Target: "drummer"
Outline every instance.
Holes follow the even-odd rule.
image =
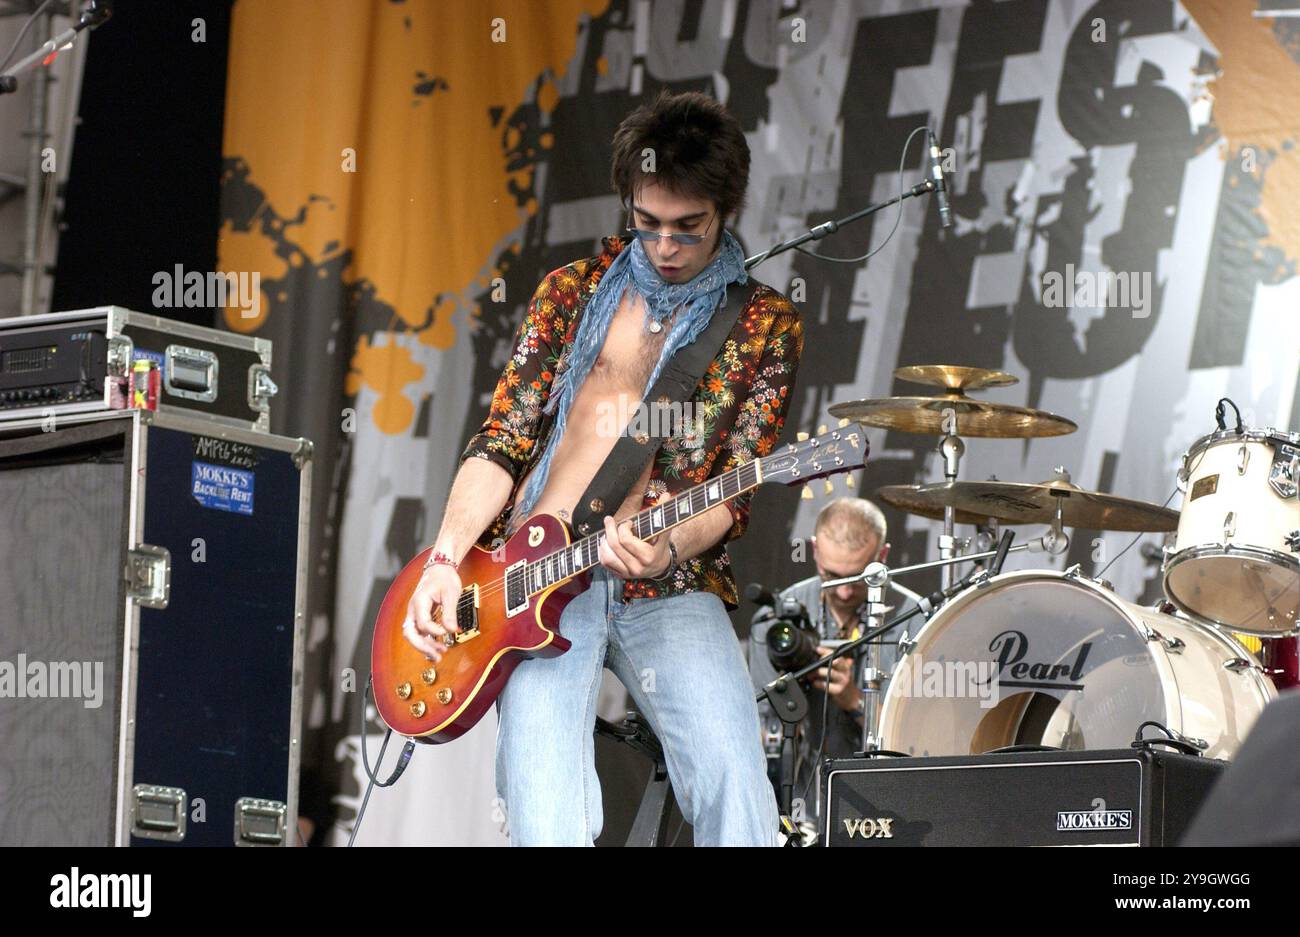
[[[828,502],[818,514],[810,542],[817,575],[792,584],[780,593],[780,599],[799,602],[806,608],[812,624],[823,639],[840,640],[856,638],[865,631],[868,608],[865,582],[821,590],[823,581],[859,575],[870,562],[884,562],[889,550],[885,517],[877,506],[864,498],[842,497]],[[820,813],[820,792],[815,790],[818,764],[824,757],[844,757],[862,749],[863,695],[850,657],[835,660],[829,675],[824,667],[814,676],[808,698],[809,712],[800,728],[797,744],[795,798],[803,800],[803,817],[815,824]],[[766,636],[775,616],[771,608],[763,608],[753,617],[749,653],[750,671],[757,689],[778,676],[767,655]],[[769,763],[769,776],[779,792],[781,723],[765,699],[759,706]],[[898,634],[886,632],[874,649],[874,665],[889,674],[897,662]],[[891,618],[906,613],[916,600],[915,594],[891,582]],[[831,648],[822,644],[818,652],[828,654]],[[827,715],[823,735],[823,710]]]

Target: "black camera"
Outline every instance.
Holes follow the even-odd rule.
[[[778,673],[795,671],[808,665],[822,656],[816,649],[822,641],[815,629],[794,619],[778,616],[773,622],[766,635],[766,641],[769,659]]]

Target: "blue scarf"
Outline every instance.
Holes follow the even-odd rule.
[[[648,393],[664,366],[681,347],[692,342],[706,328],[717,308],[725,301],[726,287],[732,282],[746,283],[743,251],[731,233],[724,230],[720,251],[702,271],[685,284],[670,284],[662,279],[646,255],[643,244],[638,238],[618,253],[606,271],[587,306],[567,360],[567,368],[556,376],[543,413],[555,413],[555,425],[549,442],[517,504],[515,517],[526,519],[546,485],[551,460],[565,431],[569,409],[606,339],[609,327],[627,289],[633,289],[645,302],[647,328],[651,321],[662,323],[681,306],[682,312],[667,334],[657,363],[642,394]]]

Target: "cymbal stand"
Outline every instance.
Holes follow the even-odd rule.
[[[964,444],[956,432],[956,421],[955,414],[950,412],[946,421],[948,432],[940,443],[938,449],[943,459],[944,480],[950,484],[958,479],[960,463],[965,451]],[[945,505],[944,512],[943,531],[939,539],[939,551],[941,560],[950,560],[959,556],[959,547],[955,535],[955,521],[956,509],[951,505]],[[944,588],[952,587],[955,576],[955,566],[950,564],[942,568],[942,583]]]
[[[879,728],[880,709],[883,702],[883,685],[891,676],[880,668],[880,641],[871,641],[864,646],[860,671],[860,689],[863,701],[862,716],[862,751],[874,751],[880,747]],[[877,631],[882,627],[886,611],[885,596],[890,576],[889,570],[883,563],[873,562],[867,566],[862,575],[868,586],[867,595],[867,631]]]

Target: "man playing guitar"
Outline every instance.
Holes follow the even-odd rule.
[[[602,828],[601,792],[595,770],[593,727],[603,666],[622,680],[662,741],[675,793],[700,845],[775,845],[779,819],[760,741],[759,721],[745,661],[726,611],[738,603],[724,543],[745,532],[751,491],[710,507],[649,541],[636,538],[623,519],[772,450],[782,429],[802,347],[801,319],[789,300],[764,285],[752,284],[729,335],[689,400],[690,418],[647,445],[648,464],[620,505],[589,504],[606,531],[589,588],[566,606],[559,628],[572,647],[559,657],[521,661],[498,699],[497,786],[514,844],[590,845]],[[407,608],[406,638],[437,665],[457,627],[455,609],[463,586],[456,566],[474,543],[489,548],[540,512],[572,520],[578,502],[625,428],[608,417],[644,397],[668,359],[704,330],[732,282],[746,282],[740,246],[725,227],[744,203],[750,156],[741,127],[723,107],[702,93],[665,94],[626,117],[614,137],[612,181],[629,211],[629,236],[605,238],[600,255],[559,268],[542,282],[528,306],[484,424],[464,451],[430,558]]]

